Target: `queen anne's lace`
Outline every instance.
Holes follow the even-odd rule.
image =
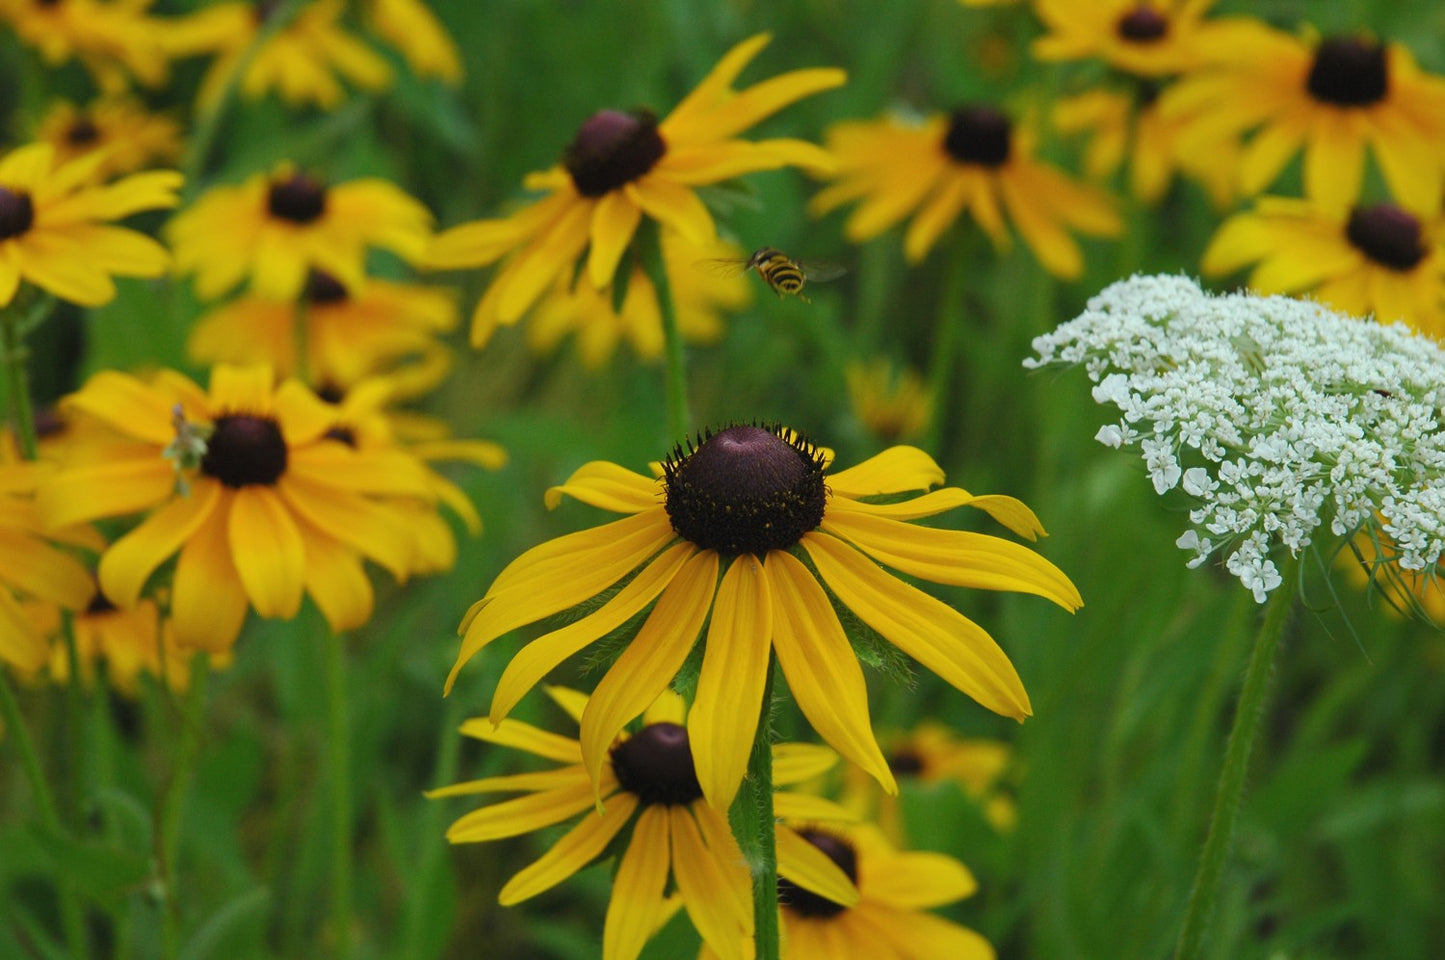
[[[1155,276],[1117,282],[1089,301],[1083,315],[1032,341],[1038,356],[1024,360],[1026,368],[1082,363],[1094,384],[1093,399],[1120,409],[1120,419],[1100,429],[1097,440],[1115,448],[1138,444],[1157,493],[1179,487],[1198,502],[1177,545],[1193,553],[1192,567],[1219,550],[1227,568],[1261,603],[1282,579],[1269,554],[1279,544],[1295,554],[1311,543],[1322,524],[1337,538],[1374,527],[1396,545],[1389,559],[1407,571],[1434,571],[1445,543],[1445,349],[1401,325],[1384,326],[1332,312],[1314,302],[1248,295],[1210,296],[1184,276]]]

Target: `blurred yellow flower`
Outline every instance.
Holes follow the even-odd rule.
[[[243,60],[271,16],[283,8],[276,2],[223,2],[174,19],[163,38],[167,51],[176,59],[203,54],[216,54],[202,81],[196,102],[203,110],[213,106],[236,70],[244,69],[238,87],[243,98],[258,99],[274,89],[290,105],[312,104],[327,111],[341,105],[345,91],[340,78],[365,91],[377,91],[389,85],[393,75],[385,59],[337,23],[344,12],[344,0],[313,0],[302,7],[292,20],[270,35],[243,65]]]
[[[1183,77],[1162,94],[1161,109],[1168,115],[1188,116],[1188,130],[1181,149],[1197,155],[1218,157],[1243,137],[1249,137],[1238,160],[1239,187],[1250,196],[1274,184],[1289,161],[1302,150],[1305,192],[1312,201],[1342,211],[1359,201],[1367,151],[1375,158],[1394,196],[1412,209],[1439,210],[1445,181],[1445,80],[1420,70],[1406,47],[1361,36],[1339,35],[1316,39],[1296,37],[1248,19],[1216,22],[1203,46],[1207,64]]]
[[[933,403],[927,387],[912,368],[896,366],[885,357],[875,357],[868,361],[850,361],[844,372],[852,414],[874,437],[891,444],[918,437],[928,425],[933,415]]]
[[[405,513],[391,508],[393,498],[435,500],[425,472],[417,459],[396,448],[360,450],[335,437],[336,411],[293,379],[274,388],[269,367],[216,366],[207,392],[179,374],[164,370],[149,383],[115,371],[101,371],[62,403],[68,415],[98,421],[111,430],[109,440],[90,439],[62,453],[61,467],[42,489],[38,501],[41,514],[52,527],[148,511],[148,516],[104,551],[99,567],[100,588],[119,608],[134,608],[153,573],[178,551],[170,592],[175,637],[179,646],[224,650],[233,644],[250,606],[262,617],[289,619],[297,614],[304,593],[310,595],[334,631],[354,628],[371,616],[372,592],[360,558],[371,558],[402,579],[417,568],[416,533]]]
[[[1224,276],[1254,263],[1248,284],[1260,293],[1308,294],[1342,312],[1362,317],[1372,315],[1383,323],[1400,321],[1437,340],[1445,335],[1442,296],[1445,292],[1445,220],[1438,211],[1425,212],[1388,204],[1338,209],[1301,199],[1266,197],[1257,200],[1253,210],[1232,215],[1219,229],[1204,253],[1201,268],[1206,276]]]
[[[620,310],[614,308],[612,288],[599,290],[580,280],[560,276],[555,291],[538,302],[528,321],[528,342],[538,353],[551,351],[568,333],[576,334],[578,350],[585,366],[594,370],[608,363],[619,341],[625,339],[639,358],[650,362],[661,358],[664,345],[663,325],[655,286],[639,264],[631,265],[627,288]],[[701,245],[691,243],[675,231],[665,230],[662,235],[663,254],[680,334],[687,341],[704,344],[716,342],[723,333],[722,311],[738,311],[753,302],[753,289],[742,274],[726,276],[698,268],[699,261],[710,258],[734,258],[744,255],[738,246],[717,240]]]
[[[94,595],[94,579],[84,564],[61,546],[81,546],[95,550],[105,545],[90,527],[75,524],[47,532],[34,503],[35,492],[49,482],[53,468],[44,462],[0,462],[0,661],[27,672],[38,671],[49,659],[49,630],[25,609],[28,602],[74,611],[83,610]]]
[[[1094,0],[1084,3],[1073,0],[1034,0],[1033,8],[1050,32],[1032,42],[1032,54],[1041,61],[1070,61],[1097,57],[1113,68],[1142,77],[1161,77],[1189,70],[1199,62],[1196,45],[1201,29],[1201,20],[1215,0]]]
[[[66,162],[58,161],[51,143],[37,143],[18,148],[0,160],[0,307],[14,300],[22,278],[60,298],[89,307],[113,300],[116,290],[111,275],[151,277],[163,275],[170,259],[165,249],[154,240],[135,231],[106,223],[139,211],[176,206],[182,175],[172,171],[153,171],[134,174],[109,184],[100,184],[94,175],[106,158],[101,153]]]
[[[1110,197],[1096,187],[1076,182],[1057,169],[1033,158],[1035,136],[990,105],[970,105],[914,123],[889,117],[876,121],[848,121],[831,127],[826,141],[837,160],[836,181],[816,194],[809,209],[818,216],[854,200],[861,201],[844,224],[848,239],[859,243],[872,239],[912,213],[903,246],[909,262],[919,262],[965,209],[999,249],[1010,244],[1004,209],[1044,267],[1060,277],[1075,278],[1083,272],[1083,255],[1065,227],[1096,236],[1116,236],[1123,228]]]
[[[131,97],[114,97],[94,101],[83,108],[65,100],[55,102],[42,120],[36,134],[36,140],[52,144],[58,162],[64,162],[97,152],[105,153],[105,157],[95,172],[96,179],[102,180],[143,169],[162,161],[175,161],[182,153],[181,126],[169,116],[148,111],[141,102]]]
[[[75,58],[92,74],[98,87],[106,93],[119,93],[129,88],[131,76],[150,88],[163,84],[169,74],[164,42],[170,23],[147,15],[151,0],[130,0],[126,2],[104,2],[100,0],[0,0],[0,20],[7,21],[22,41],[36,49],[46,64],[55,68]]]
[[[762,33],[735,46],[662,122],[649,111],[602,110],[585,121],[558,166],[527,176],[524,186],[547,195],[505,218],[464,223],[437,236],[429,260],[436,269],[466,269],[506,259],[473,313],[472,343],[484,344],[497,325],[512,325],[563,276],[570,275],[578,258],[587,250],[586,279],[597,291],[607,289],[644,213],[697,245],[709,243],[716,233],[711,213],[693,189],[757,171],[796,166],[820,172],[832,168],[829,155],[815,144],[793,139],[739,140],[735,136],[798,100],[844,83],[845,72],[831,68],[804,69],[783,74],[737,92],[731,84],[771,39]]]
[[[238,186],[217,186],[206,192],[194,204],[178,213],[167,226],[179,274],[195,273],[196,292],[202,300],[214,300],[248,278],[253,294],[287,302],[300,296],[313,270],[322,270],[351,292],[363,285],[367,247],[385,248],[411,263],[421,258],[430,239],[431,214],[425,207],[394,184],[375,177],[330,185],[287,164],[280,164],[270,176],[257,174]]]
[[[420,76],[433,76],[448,83],[459,83],[463,76],[463,66],[458,49],[444,26],[427,4],[418,0],[370,0],[365,5],[365,17],[370,28],[399,51],[413,72]]]
[[[310,385],[348,387],[367,375],[382,372],[398,360],[443,350],[437,336],[455,328],[458,318],[456,299],[452,291],[368,277],[351,292],[327,272],[312,268],[299,300],[277,300],[249,293],[204,314],[192,328],[186,345],[189,357],[200,364],[269,362],[281,376],[302,375]],[[303,369],[298,369],[297,348],[303,344],[308,355]],[[298,336],[297,323],[305,324]]]

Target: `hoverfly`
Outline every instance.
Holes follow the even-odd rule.
[[[725,275],[733,275],[754,269],[759,276],[780,298],[785,295],[795,295],[805,302],[811,302],[801,292],[805,282],[821,283],[836,279],[847,271],[838,264],[794,260],[775,248],[761,247],[748,258],[712,259],[702,261],[703,266]]]

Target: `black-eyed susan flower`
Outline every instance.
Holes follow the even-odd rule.
[[[453,85],[462,79],[463,69],[460,53],[445,27],[426,3],[416,0],[370,0],[364,6],[364,14],[369,28],[397,49],[415,74],[425,77],[434,77]]]
[[[723,958],[749,958],[753,925],[750,876],[725,815],[703,801],[682,698],[668,690],[648,705],[639,729],[609,739],[595,785],[583,763],[583,747],[578,741],[508,718],[495,724],[483,716],[464,722],[460,732],[487,743],[524,750],[560,765],[537,772],[489,777],[430,791],[429,798],[494,793],[525,794],[474,810],[454,822],[446,835],[452,843],[478,842],[516,836],[568,821],[576,821],[545,855],[512,877],[501,889],[499,902],[511,906],[554,887],[614,848],[621,849],[603,932],[603,960],[633,960],[667,915],[669,890],[675,891],[703,940]],[[777,859],[801,890],[851,905],[858,897],[841,870],[789,828],[778,828]],[[837,760],[829,749],[803,744],[778,744],[773,747],[774,782],[781,786],[797,784],[826,772]],[[782,791],[773,796],[778,816],[849,819],[848,813],[818,798]],[[548,686],[547,692],[577,723],[586,714],[590,698],[574,690]]]
[[[1062,134],[1088,136],[1083,156],[1085,173],[1092,180],[1108,180],[1127,161],[1127,180],[1131,194],[1140,201],[1153,204],[1162,198],[1179,173],[1203,185],[1216,209],[1229,209],[1236,193],[1237,144],[1221,143],[1217,152],[1208,155],[1181,149],[1180,140],[1188,118],[1165,114],[1158,108],[1158,86],[1148,82],[1138,84],[1132,93],[1100,87],[1057,100],[1050,109],[1051,123]]]
[[[168,62],[162,41],[168,29],[168,22],[148,16],[149,0],[126,2],[103,2],[99,0],[0,0],[0,16],[26,44],[35,48],[47,64],[57,67],[75,58],[85,66],[103,91],[117,93],[129,88],[131,77],[152,88],[164,82],[168,74]]]
[[[1445,290],[1444,222],[1438,212],[1412,211],[1390,203],[1338,210],[1300,199],[1267,197],[1258,200],[1253,210],[1232,215],[1220,228],[1204,253],[1201,268],[1208,277],[1228,274],[1250,265],[1249,286],[1261,293],[1308,294],[1344,313],[1374,317],[1384,323],[1399,321],[1437,339],[1445,334],[1442,294]]]
[[[1339,35],[1316,39],[1297,37],[1248,20],[1220,22],[1211,29],[1205,50],[1209,63],[1181,79],[1162,95],[1161,109],[1191,116],[1190,132],[1183,149],[1209,156],[1219,147],[1249,136],[1238,161],[1239,185],[1246,194],[1256,194],[1273,184],[1290,160],[1302,151],[1305,192],[1310,198],[1330,208],[1345,209],[1359,201],[1367,151],[1374,157],[1394,196],[1414,209],[1439,209],[1442,195],[1441,154],[1445,147],[1445,81],[1421,70],[1406,47],[1361,36]]]
[[[25,607],[26,602],[73,611],[84,610],[94,594],[94,579],[84,564],[63,546],[72,545],[96,549],[104,544],[93,530],[78,524],[48,533],[43,526],[34,501],[35,492],[50,480],[51,465],[37,462],[0,462],[0,661],[30,673],[41,668],[49,659],[49,631]]]
[[[1214,0],[1103,0],[1081,4],[1068,0],[1036,0],[1032,7],[1050,32],[1032,42],[1032,55],[1041,61],[1069,61],[1096,58],[1121,71],[1143,77],[1161,77],[1189,70],[1198,62],[1196,44],[1204,17]]]
[[[178,159],[182,153],[181,126],[171,117],[147,110],[143,104],[131,97],[112,97],[95,101],[83,107],[67,101],[57,101],[47,112],[36,133],[36,140],[52,144],[58,162],[64,162],[96,152],[104,153],[105,157],[95,172],[95,178],[102,180]]]
[[[830,823],[827,827],[796,825],[796,832],[855,882],[858,900],[849,905],[804,888],[789,875],[786,864],[780,863],[779,897],[783,932],[783,957],[792,960],[849,960],[886,957],[898,960],[993,960],[996,954],[991,944],[979,933],[927,911],[972,896],[978,883],[965,865],[944,853],[899,851],[893,848],[878,829],[866,824],[845,827]],[[698,960],[719,960],[705,943]]]
[[[300,374],[310,383],[347,387],[366,376],[387,368],[400,358],[424,355],[440,348],[438,336],[455,328],[459,316],[455,297],[451,292],[423,285],[368,278],[351,290],[325,271],[312,269],[299,300],[278,300],[247,293],[204,314],[192,328],[187,344],[188,355],[197,363],[270,363],[281,376]],[[307,354],[306,363],[297,364],[297,350],[303,343]]]
[[[1001,786],[1001,780],[1010,763],[1012,752],[1008,744],[994,739],[963,737],[941,723],[925,721],[908,730],[885,733],[881,738],[889,766],[903,791],[911,784],[926,787],[954,784],[977,805],[990,824],[1000,831],[1011,830],[1017,821],[1017,809],[1012,797]],[[844,804],[857,813],[862,820],[874,821],[894,843],[905,843],[908,836],[898,798],[879,792],[877,784],[852,765],[845,770]]]
[[[826,142],[837,161],[836,180],[814,196],[809,209],[818,216],[853,200],[860,202],[844,224],[848,239],[860,243],[875,237],[913,213],[903,244],[909,262],[920,261],[965,209],[999,249],[1010,243],[1004,211],[1048,271],[1070,279],[1083,273],[1083,255],[1066,227],[1094,236],[1116,236],[1123,228],[1109,196],[1095,187],[1076,182],[1057,169],[1034,158],[1035,136],[991,105],[970,105],[914,123],[890,117],[877,121],[849,121],[829,129]]]
[[[269,367],[215,367],[208,391],[167,370],[148,383],[120,372],[102,371],[62,402],[69,416],[97,421],[112,432],[107,441],[95,437],[64,452],[61,469],[44,485],[39,502],[42,515],[51,526],[149,511],[147,517],[108,547],[98,564],[101,589],[117,607],[134,608],[153,573],[170,557],[178,554],[169,594],[177,644],[224,650],[233,643],[251,606],[263,617],[291,618],[307,593],[336,631],[356,627],[370,616],[372,592],[360,558],[371,558],[402,579],[415,568],[416,534],[406,514],[391,508],[392,498],[432,500],[432,489],[418,460],[398,449],[359,450],[328,435],[337,423],[335,410],[294,379],[275,386]]]
[[[387,61],[338,23],[344,12],[344,0],[312,0],[246,57],[268,20],[283,8],[276,2],[222,2],[174,20],[162,40],[173,59],[205,54],[215,55],[196,97],[202,108],[213,106],[236,70],[243,70],[238,90],[246,99],[258,99],[275,90],[287,104],[335,109],[345,97],[344,81],[367,92],[385,89],[393,77]]]
[[[933,401],[921,377],[910,367],[898,367],[885,357],[875,357],[868,361],[851,361],[844,371],[851,411],[856,419],[874,436],[888,443],[895,443],[916,437],[926,428],[933,415]]]
[[[734,47],[682,102],[661,122],[649,111],[602,110],[585,121],[566,150],[563,163],[525,178],[525,187],[547,195],[507,217],[463,224],[439,234],[431,251],[430,264],[439,269],[464,269],[490,264],[507,257],[474,312],[473,341],[483,341],[498,324],[513,325],[587,250],[586,279],[597,289],[607,288],[644,214],[678,232],[692,244],[707,244],[717,234],[712,216],[694,189],[758,171],[796,166],[818,172],[832,168],[830,156],[815,144],[793,139],[741,140],[736,135],[798,100],[844,83],[845,72],[827,67],[788,72],[737,92],[731,84],[769,41],[769,34],[759,34]]]
[[[871,730],[863,673],[833,606],[833,599],[925,667],[996,712],[1021,719],[1030,713],[1028,697],[1012,663],[985,630],[956,610],[882,569],[880,562],[910,576],[953,585],[1039,594],[1072,611],[1082,604],[1076,588],[1059,569],[1020,544],[988,535],[926,527],[906,522],[964,505],[976,506],[1030,540],[1043,531],[1032,511],[1010,496],[975,496],[952,486],[889,504],[872,498],[928,489],[944,479],[933,459],[914,447],[894,447],[848,470],[829,472],[826,454],[787,428],[735,425],[676,448],[655,478],[604,461],[587,464],[545,495],[549,506],[568,496],[627,517],[534,547],[504,569],[462,623],[463,645],[446,687],[469,659],[501,635],[623,586],[596,611],[523,647],[504,672],[492,701],[491,717],[500,721],[523,695],[564,659],[653,606],[637,634],[599,683],[582,721],[582,756],[596,778],[613,737],[671,683],[707,623],[707,639],[689,725],[702,791],[718,809],[728,807],[744,774],[773,650],[799,708],[829,743],[892,790],[895,783]]]
[[[171,171],[152,171],[135,174],[107,184],[97,183],[95,175],[104,158],[99,154],[60,163],[50,143],[35,143],[17,149],[0,160],[0,307],[13,301],[22,279],[59,297],[89,307],[112,300],[116,292],[112,276],[154,277],[163,274],[170,260],[165,249],[154,240],[135,231],[108,223],[142,210],[175,207],[181,174]]]
[[[625,340],[640,359],[652,362],[661,358],[664,347],[663,325],[656,289],[639,263],[632,269],[622,304],[615,306],[611,289],[597,291],[588,281],[561,276],[553,293],[544,297],[528,317],[527,330],[529,344],[538,352],[551,351],[568,333],[575,333],[578,350],[585,366],[594,370],[607,363],[620,340]],[[662,247],[679,333],[685,341],[703,344],[716,342],[723,334],[723,312],[741,310],[753,301],[753,290],[741,274],[725,275],[696,268],[703,259],[735,258],[743,254],[737,246],[717,240],[700,246],[689,242],[674,231],[663,232]]]
[[[169,223],[167,231],[173,247],[177,272],[195,274],[196,293],[204,300],[216,299],[249,277],[251,291],[274,300],[290,301],[301,295],[312,270],[321,270],[352,291],[363,283],[366,251],[370,247],[384,248],[413,263],[422,256],[430,237],[431,214],[425,207],[394,184],[376,177],[331,184],[283,163],[270,175],[255,175],[241,185],[213,187]]]

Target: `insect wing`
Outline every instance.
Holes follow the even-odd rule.
[[[847,272],[846,267],[840,264],[828,261],[796,261],[797,265],[802,272],[806,280],[813,283],[823,283],[838,279]]]
[[[709,258],[696,261],[696,267],[714,275],[725,277],[739,276],[750,268],[752,262],[750,258]]]

